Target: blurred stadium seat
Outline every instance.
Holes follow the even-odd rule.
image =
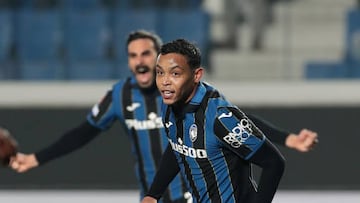
[[[94,10],[70,10],[65,12],[64,23],[64,36],[65,54],[67,59],[72,60],[80,60],[99,59],[103,59],[107,52],[107,45],[108,27],[107,22],[108,18],[106,11],[101,9]]]
[[[360,78],[360,10],[357,8],[353,8],[355,9],[350,9],[347,14],[346,25],[346,53],[345,60],[347,64],[348,62],[350,69],[350,77],[353,78]]]
[[[12,43],[12,23],[11,18],[12,12],[8,9],[0,9],[0,79],[3,79],[8,77],[9,76],[8,72],[10,71],[8,66],[6,65],[8,61],[9,53],[10,55],[10,50]]]
[[[78,9],[82,10],[87,9],[99,9],[102,5],[102,0],[58,0],[60,3],[61,7],[65,8],[66,9]]]
[[[112,25],[113,33],[112,37],[114,54],[116,65],[115,77],[121,78],[125,77],[129,75],[127,60],[126,44],[126,40],[129,33],[141,29],[145,29],[150,31],[157,32],[158,15],[156,10],[152,10],[132,9],[128,10],[119,8],[114,10],[113,15],[113,20]]]
[[[207,12],[201,9],[163,9],[159,14],[159,23],[158,32],[163,39],[165,43],[178,38],[183,38],[195,43],[196,43],[202,52],[203,61],[202,61],[205,66],[209,65],[208,60],[209,51],[210,45],[210,18]]]
[[[203,51],[203,57],[207,58],[209,34],[209,17],[201,8],[201,1],[184,0],[180,1],[143,0],[18,0],[11,3],[14,14],[14,21],[10,11],[0,13],[0,62],[11,55],[11,60],[18,65],[18,69],[12,70],[19,74],[19,79],[108,79],[121,78],[130,75],[127,62],[126,39],[130,32],[141,29],[152,31],[158,34],[166,41],[181,37],[185,38],[197,43]],[[9,77],[6,66],[2,65],[0,71],[0,78]],[[15,27],[13,35],[8,33],[11,27]]]
[[[339,62],[308,62],[305,67],[305,77],[308,79],[344,79],[349,77],[350,71],[350,65],[348,64],[343,63]]]
[[[84,61],[77,61],[70,64],[69,67],[68,72],[69,70],[69,75],[68,79],[71,80],[103,80],[112,79],[113,77],[113,73],[114,65],[112,62],[103,60],[88,60]]]
[[[346,59],[350,62],[355,62],[360,63],[360,10],[356,8],[357,9],[350,9],[347,14],[346,25],[346,52],[347,54]]]
[[[15,14],[15,46],[19,64],[20,74],[20,78],[25,79],[63,79],[63,67],[59,57],[59,53],[61,34],[61,30],[60,17],[58,11],[54,9],[41,10],[24,8],[16,11]]]
[[[360,78],[360,10],[357,8],[352,8],[348,10],[346,18],[345,51],[345,55],[343,61],[333,62],[324,61],[312,62],[308,62],[305,66],[305,78],[310,79],[337,79],[356,78]]]
[[[70,80],[76,78],[81,79],[81,75],[76,73],[84,72],[84,78],[86,79],[90,77],[96,79],[97,77],[102,78],[104,77],[98,74],[109,65],[108,49],[109,35],[108,12],[104,9],[99,8],[95,9],[69,9],[64,12],[64,49],[65,61],[67,65],[67,76]],[[91,64],[90,61],[95,64],[87,69],[84,69],[84,64]],[[112,74],[106,76],[111,79]],[[103,74],[108,74],[105,70]]]
[[[7,9],[1,9],[0,12],[0,61],[4,61],[8,56],[10,50],[12,39],[12,30],[11,15],[11,11]]]
[[[24,60],[19,62],[20,68],[21,66],[20,73],[21,79],[28,80],[59,80],[63,79],[64,72],[62,63],[56,60],[44,60],[30,61]]]

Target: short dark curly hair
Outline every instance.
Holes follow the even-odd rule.
[[[160,37],[156,34],[149,31],[143,30],[136,30],[138,31],[131,32],[128,36],[127,40],[127,44],[126,51],[129,44],[133,41],[139,39],[148,39],[152,40],[155,46],[155,48],[158,54],[160,52],[161,44],[162,46],[162,41]]]
[[[199,48],[198,48],[192,43],[187,40],[183,39],[177,39],[175,40],[165,44],[161,47],[160,54],[164,55],[170,53],[175,53],[180,54],[186,57],[187,59],[188,64],[192,70],[196,70],[195,69],[200,67],[201,65],[201,54]]]

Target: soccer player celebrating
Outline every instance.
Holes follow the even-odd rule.
[[[266,203],[271,202],[276,191],[284,171],[285,161],[283,157],[277,149],[246,115],[238,108],[225,99],[215,88],[201,80],[204,70],[201,66],[201,54],[197,47],[183,39],[178,39],[162,46],[157,62],[156,71],[156,83],[164,102],[163,113],[163,120],[169,142],[168,146],[163,156],[159,170],[147,195],[143,200],[143,203],[155,202],[160,198],[168,184],[180,171],[193,197],[194,202],[206,203],[211,202],[223,203],[250,202]],[[258,186],[255,185],[251,175],[251,164],[255,164],[262,168],[262,171]]]
[[[41,150],[30,154],[17,153],[15,157],[12,158],[10,167],[20,173],[22,173],[36,167],[41,166],[55,159],[70,153],[86,145],[103,131],[108,130],[117,119],[125,128],[126,133],[130,139],[136,163],[135,169],[137,178],[140,188],[140,198],[142,198],[148,191],[159,165],[161,157],[168,144],[168,142],[161,117],[161,108],[162,98],[156,86],[155,79],[155,70],[157,57],[162,43],[160,38],[156,35],[147,31],[140,30],[129,34],[127,41],[128,64],[130,69],[133,74],[129,78],[120,80],[114,84],[110,91],[106,93],[101,101],[92,108],[87,117],[79,126],[64,133],[57,141]],[[265,133],[270,139],[288,147],[301,151],[307,151],[312,147],[313,143],[317,136],[314,132],[308,130],[304,130],[298,135],[281,130],[258,118],[254,117],[252,119],[261,130],[269,133]],[[161,202],[171,203],[191,201],[187,192],[184,187],[183,177],[177,175],[162,196]]]

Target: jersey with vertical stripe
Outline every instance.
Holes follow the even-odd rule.
[[[194,96],[188,104],[180,109],[176,109],[172,106],[163,106],[164,123],[170,144],[179,164],[180,172],[186,180],[187,185],[193,196],[194,202],[239,203],[246,202],[250,193],[254,192],[256,188],[251,178],[251,165],[247,160],[251,158],[256,151],[260,148],[266,139],[263,133],[236,107],[230,103],[215,89],[207,83],[201,82],[198,87]]]
[[[138,86],[134,77],[131,77],[125,80],[121,80],[114,85],[107,93],[99,103],[94,106],[87,116],[88,121],[94,126],[102,130],[105,130],[111,127],[113,123],[117,120],[122,124],[130,139],[131,143],[132,152],[135,158],[136,164],[135,169],[138,182],[140,184],[141,198],[146,194],[152,182],[161,158],[161,155],[168,145],[161,116],[161,111],[162,99],[156,87],[148,89],[142,89]],[[170,202],[179,198],[183,198],[185,185],[179,175],[171,183],[162,199],[165,202]]]

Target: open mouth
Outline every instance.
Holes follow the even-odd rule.
[[[136,73],[140,74],[144,74],[150,71],[150,68],[146,66],[137,66],[135,70],[136,72]]]
[[[174,93],[173,91],[166,90],[161,91],[162,93],[162,95],[164,99],[168,99],[173,98],[171,97],[175,94]]]

